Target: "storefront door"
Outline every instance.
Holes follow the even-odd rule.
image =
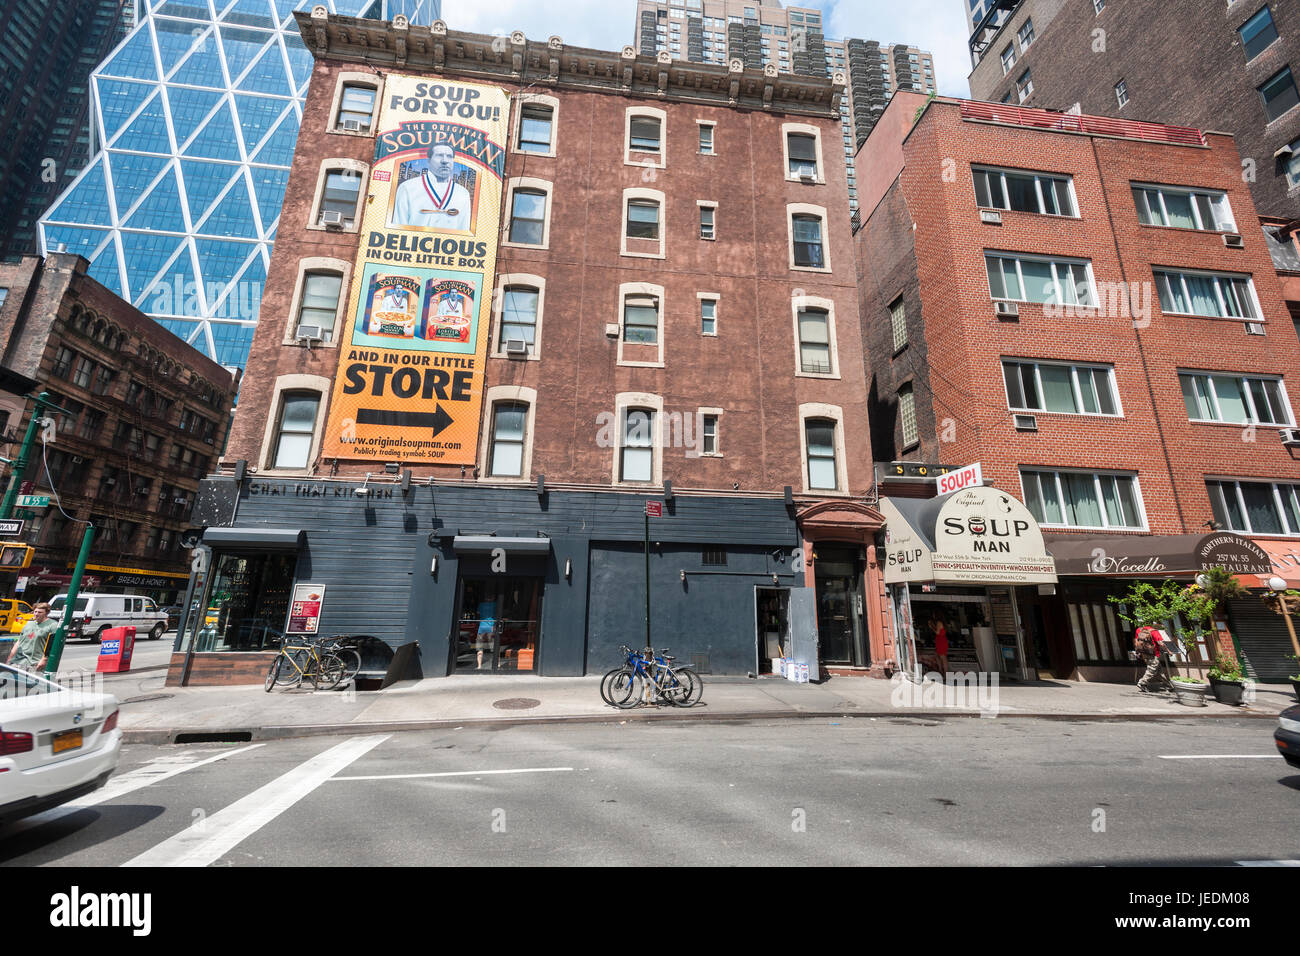
[[[453,671],[468,673],[535,672],[540,632],[542,577],[499,576],[461,578],[458,624],[453,664]]]
[[[820,659],[824,664],[863,665],[867,664],[862,631],[863,622],[861,581],[855,549],[818,545],[814,568]]]

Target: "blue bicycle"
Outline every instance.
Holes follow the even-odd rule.
[[[608,703],[620,709],[630,709],[643,703],[664,702],[674,706],[691,706],[702,700],[703,680],[691,668],[676,664],[664,647],[657,656],[650,647],[638,652],[623,644],[621,648],[626,658],[624,664],[610,671],[601,680],[601,697]]]

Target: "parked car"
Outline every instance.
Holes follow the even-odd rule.
[[[131,595],[88,593],[77,596],[70,627],[66,636],[68,640],[83,638],[102,641],[104,632],[112,627],[132,626],[136,628],[137,639],[158,640],[167,629],[167,617],[150,598]],[[51,618],[60,618],[67,603],[67,594],[59,594],[51,602]]]
[[[23,627],[32,616],[32,607],[25,602],[15,599],[0,599],[0,634],[7,633],[21,633]]]
[[[1288,708],[1279,715],[1279,725],[1274,733],[1275,743],[1280,753],[1289,765],[1300,769],[1300,704]]]
[[[0,825],[76,799],[103,786],[119,763],[122,733],[118,726],[118,699],[112,695],[86,692],[56,684],[34,674],[0,663],[0,801]]]

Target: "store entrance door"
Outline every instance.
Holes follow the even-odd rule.
[[[788,617],[789,589],[781,588],[756,588],[757,674],[774,673],[774,662],[789,650],[781,645],[787,641],[789,628]]]
[[[454,672],[477,673],[514,673],[535,671],[540,633],[540,611],[543,583],[542,577],[504,576],[466,577],[461,579],[458,624],[453,666]]]
[[[816,548],[814,567],[820,658],[823,663],[862,667],[867,664],[863,631],[863,602],[858,550],[850,547],[835,547],[819,544]]]

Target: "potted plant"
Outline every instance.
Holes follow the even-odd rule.
[[[1121,619],[1134,628],[1146,626],[1160,628],[1181,617],[1193,626],[1182,630],[1181,640],[1190,657],[1199,634],[1212,627],[1216,602],[1204,590],[1195,584],[1184,588],[1168,578],[1158,585],[1148,581],[1135,581],[1124,596],[1111,595],[1107,600],[1119,606],[1118,612]],[[1174,676],[1172,680],[1174,690],[1179,703],[1191,706],[1205,706],[1210,685],[1197,677]]]
[[[1239,661],[1235,655],[1223,654],[1217,658],[1214,666],[1210,670],[1208,675],[1212,691],[1216,700],[1222,703],[1233,705],[1241,705],[1245,686],[1243,672]]]

